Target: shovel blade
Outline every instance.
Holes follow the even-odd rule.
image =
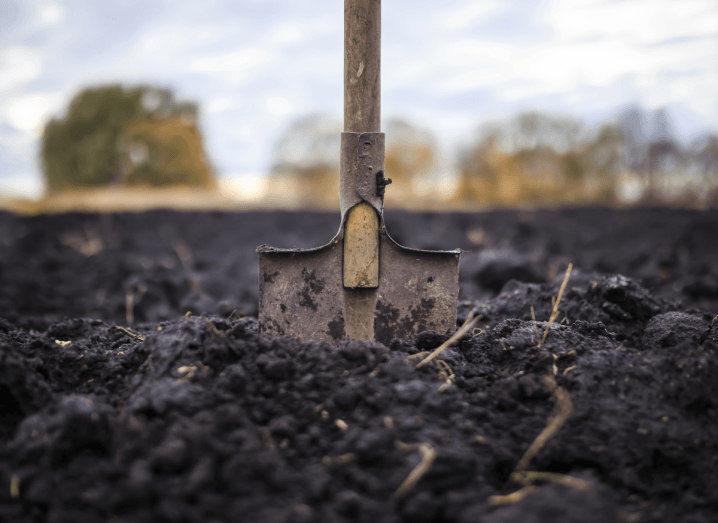
[[[388,344],[395,338],[414,337],[420,332],[429,330],[445,334],[455,331],[458,293],[458,270],[460,251],[424,251],[409,249],[396,244],[383,229],[380,234],[379,287],[372,289],[350,289],[343,286],[342,270],[343,238],[338,236],[325,246],[314,249],[277,249],[266,247],[258,248],[260,265],[259,306],[260,332],[319,341],[338,341],[345,338],[366,339]]]

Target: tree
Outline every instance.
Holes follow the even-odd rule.
[[[133,184],[166,185],[176,184],[211,185],[213,180],[202,142],[201,135],[196,125],[198,110],[197,105],[191,102],[176,102],[171,90],[145,86],[126,89],[119,85],[84,89],[71,100],[66,117],[52,120],[45,127],[41,150],[43,169],[48,189],[53,191],[77,187],[94,187],[112,184]]]
[[[276,204],[295,207],[302,206],[339,207],[339,175],[341,122],[330,116],[319,114],[313,114],[298,119],[291,124],[289,128],[280,139],[275,147],[270,174],[270,181],[277,189],[272,192]]]
[[[478,144],[492,139],[496,147],[507,153],[514,154],[520,151],[548,148],[560,154],[575,148],[580,143],[586,139],[586,131],[580,122],[570,117],[554,115],[536,111],[525,111],[508,120],[489,122],[480,127],[478,131]]]
[[[387,202],[390,206],[401,205],[408,201],[422,197],[421,193],[426,192],[427,187],[422,188],[422,184],[430,188],[428,195],[431,199],[436,200],[436,173],[442,168],[439,147],[432,133],[400,118],[389,118],[384,125],[384,131],[386,135],[385,170],[386,177],[391,178],[393,182],[386,194]]]
[[[694,161],[702,179],[702,184],[704,187],[705,200],[711,203],[714,207],[718,207],[718,135],[714,134],[710,134],[696,141],[693,145],[695,152]]]
[[[577,201],[601,201],[612,197],[615,178],[621,158],[622,135],[618,126],[606,124],[594,137],[581,123],[571,118],[526,111],[507,121],[487,124],[480,128],[477,143],[463,151],[459,164],[460,178],[455,201],[464,203],[505,204],[517,204],[522,202]]]

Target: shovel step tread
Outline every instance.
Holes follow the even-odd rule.
[[[345,224],[344,252],[343,261],[343,285],[347,288],[375,288],[379,286],[379,218],[375,209],[369,204],[363,202],[358,204],[349,210]]]

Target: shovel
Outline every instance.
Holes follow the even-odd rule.
[[[381,0],[345,0],[344,85],[344,131],[341,135],[340,188],[341,224],[337,235],[324,246],[308,249],[282,249],[264,245],[257,248],[259,255],[259,316],[260,332],[318,341],[337,341],[347,338],[382,342],[387,345],[395,338],[415,337],[421,331],[432,331],[445,334],[453,332],[456,326],[460,250],[444,251],[423,251],[400,246],[389,235],[384,224],[383,205],[385,186],[392,182],[384,177],[384,134],[380,132],[380,36]]]

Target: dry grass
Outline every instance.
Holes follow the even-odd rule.
[[[533,442],[519,461],[511,475],[511,480],[523,486],[520,490],[508,495],[489,497],[489,503],[496,505],[503,505],[517,502],[523,499],[535,489],[534,483],[538,481],[547,481],[573,488],[586,492],[591,490],[591,484],[584,480],[561,474],[526,470],[531,461],[546,443],[565,423],[573,412],[573,405],[567,392],[558,386],[553,376],[549,374],[544,377],[544,382],[554,398],[555,406],[550,416],[546,426]]]
[[[468,332],[469,332],[482,317],[481,315],[474,317],[475,312],[471,311],[461,328],[456,331],[450,338],[436,349],[416,366],[416,368],[420,368],[430,362],[441,354],[445,350],[458,341]]]
[[[144,337],[138,334],[134,333],[127,329],[120,326],[115,326],[114,328],[122,332],[128,336],[136,340],[140,341],[144,341]]]
[[[524,471],[514,473],[512,479],[521,484],[528,486],[532,486],[535,481],[547,481],[565,486],[586,492],[590,491],[592,487],[590,482],[574,477],[561,474],[548,472]]]
[[[15,499],[19,497],[20,493],[20,486],[21,480],[19,476],[15,475],[11,476],[10,489],[10,494],[11,498]]]
[[[418,483],[423,476],[427,473],[434,461],[437,454],[431,445],[423,443],[412,445],[408,445],[398,440],[397,446],[400,450],[409,451],[417,450],[422,454],[422,459],[419,464],[415,467],[394,493],[392,497],[396,499],[400,499],[412,490]]]
[[[567,392],[558,386],[553,376],[547,375],[544,380],[555,401],[555,406],[546,426],[542,432],[537,437],[519,461],[512,475],[524,471],[530,462],[545,444],[564,424],[573,412],[573,405]]]
[[[353,453],[348,453],[338,456],[326,456],[322,458],[322,463],[326,465],[344,465],[349,464],[356,460],[356,455]]]
[[[557,319],[560,313],[559,306],[573,267],[571,263],[569,264],[557,297],[553,302],[552,312],[550,316],[542,338],[538,346],[540,348],[542,347],[546,339],[552,323]],[[534,325],[536,329],[535,317],[534,315]],[[532,308],[532,316],[533,314],[533,306]]]

